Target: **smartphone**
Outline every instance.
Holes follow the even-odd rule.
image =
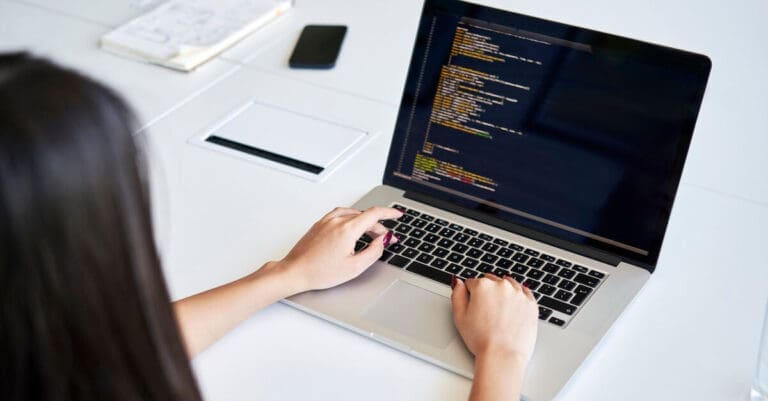
[[[298,41],[289,60],[289,66],[293,68],[316,69],[329,69],[334,67],[348,27],[341,25],[307,25],[303,29]]]

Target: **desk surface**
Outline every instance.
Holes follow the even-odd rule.
[[[353,2],[338,0],[299,0],[290,14],[189,75],[122,59],[97,50],[96,41],[102,33],[140,13],[151,0],[125,0],[105,2],[38,0],[0,0],[0,51],[25,48],[89,73],[119,90],[134,105],[147,129],[158,237],[168,283],[175,299],[241,276],[267,260],[281,257],[315,219],[333,206],[351,204],[380,181],[421,5],[409,0],[372,0]],[[487,1],[497,7],[707,54],[713,59],[713,70],[656,274],[560,396],[562,400],[704,400],[745,399],[755,364],[762,313],[768,293],[768,263],[750,254],[765,245],[768,222],[768,159],[762,155],[768,147],[768,79],[768,51],[763,42],[768,35],[768,2],[748,0],[726,5],[718,1],[675,0],[666,2],[592,0],[588,1]],[[471,385],[467,380],[279,304],[255,315],[193,362],[207,400],[298,399],[464,400]],[[233,108],[253,98],[378,134],[366,147],[321,184],[312,182],[190,144],[189,140]],[[326,72],[288,70],[284,63],[304,23],[345,23],[351,28],[336,69]]]

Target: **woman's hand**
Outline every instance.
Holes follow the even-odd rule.
[[[501,278],[490,274],[479,279],[457,280],[452,295],[452,299],[455,324],[469,350],[477,357],[490,353],[512,356],[522,362],[527,364],[533,352],[537,331],[538,311],[536,302],[531,291],[521,285],[511,277]]]
[[[349,208],[336,208],[315,223],[283,260],[264,266],[269,270],[279,270],[289,275],[298,285],[295,292],[330,288],[350,280],[358,276],[369,267],[381,256],[384,249],[388,244],[396,242],[397,238],[381,224],[379,220],[399,219],[403,213],[397,209],[380,207],[373,207],[363,212]],[[364,250],[354,253],[355,243],[365,232],[374,239]]]
[[[537,316],[538,312],[535,299],[529,289],[522,286],[511,277],[499,278],[492,274],[479,279],[469,279],[464,282],[455,279],[452,300],[455,324],[469,350],[476,356],[474,381],[470,395],[470,401],[519,400],[526,367],[530,359],[534,348],[537,330]]]

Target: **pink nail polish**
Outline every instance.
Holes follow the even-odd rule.
[[[391,231],[388,231],[385,235],[383,239],[383,243],[384,247],[386,247],[390,245],[390,242],[392,238],[393,234]]]
[[[455,287],[457,283],[457,279],[455,275],[451,276],[451,283],[450,285],[452,289],[455,288]]]

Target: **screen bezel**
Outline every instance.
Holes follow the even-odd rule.
[[[413,49],[409,68],[382,183],[407,191],[406,195],[442,207],[482,222],[525,235],[605,262],[624,261],[644,268],[652,273],[656,266],[679,184],[711,68],[711,60],[704,55],[556,22],[457,0],[425,0]],[[571,35],[589,34],[604,49],[607,45],[612,50],[624,50],[632,54],[642,53],[644,57],[663,57],[666,62],[681,63],[699,78],[700,84],[695,97],[689,106],[689,112],[684,124],[668,180],[662,184],[668,187],[672,197],[659,218],[661,235],[654,242],[645,256],[588,239],[583,243],[578,243],[547,233],[536,234],[539,230],[503,219],[493,213],[483,212],[494,207],[442,192],[394,174],[400,154],[394,146],[406,133],[421,62],[413,59],[426,48],[425,17],[431,17],[434,12],[446,12],[460,16],[473,17],[481,10],[486,13],[494,13],[500,17],[507,16],[526,18],[538,24],[551,27],[553,32],[557,29],[568,28]]]

